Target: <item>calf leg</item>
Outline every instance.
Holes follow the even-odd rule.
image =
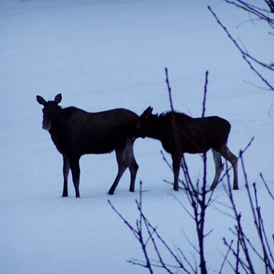
[[[217,186],[219,178],[220,178],[221,173],[222,169],[222,165],[221,154],[213,149],[212,148],[214,162],[215,164],[215,176],[212,184],[210,188],[213,189]]]
[[[223,157],[228,161],[230,162],[233,168],[234,177],[233,184],[233,189],[238,189],[238,171],[237,162],[238,158],[231,152],[227,146],[225,146],[220,152]]]
[[[139,167],[135,159],[134,154],[133,147],[133,143],[130,143],[127,148],[126,157],[127,157],[127,161],[129,168],[131,176],[130,182],[130,186],[129,190],[130,192],[134,192],[135,188],[135,183],[137,172]]]
[[[64,177],[63,192],[62,197],[67,197],[68,195],[68,177],[70,168],[69,161],[67,156],[63,155],[63,179]]]
[[[70,157],[69,160],[71,170],[72,174],[73,183],[74,185],[76,198],[80,198],[79,186],[80,182],[80,168],[79,163],[80,157]]]
[[[117,149],[115,150],[116,154],[116,157],[118,165],[118,172],[116,177],[114,181],[114,182],[109,190],[108,194],[111,195],[113,195],[118,184],[123,174],[127,168],[128,167],[127,163],[126,152],[126,146],[122,149]]]
[[[179,174],[180,170],[181,156],[177,155],[172,155],[172,162],[173,160],[172,164],[174,176],[174,182],[173,189],[176,191],[180,190],[179,189]]]

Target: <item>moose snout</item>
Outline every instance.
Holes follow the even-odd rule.
[[[49,131],[51,128],[51,123],[48,121],[43,121],[42,124],[42,128],[45,130]]]

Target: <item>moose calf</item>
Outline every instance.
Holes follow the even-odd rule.
[[[216,172],[211,188],[212,189],[216,187],[222,170],[222,166],[221,155],[232,164],[234,173],[233,189],[238,189],[237,158],[227,147],[227,142],[231,127],[230,123],[226,120],[217,116],[194,118],[182,113],[174,112],[169,112],[158,115],[152,113],[153,108],[148,107],[140,117],[140,121],[135,124],[135,136],[144,138],[148,137],[160,140],[164,149],[171,154],[174,176],[174,190],[178,191],[178,180],[181,161],[183,153],[204,153],[211,149],[212,149]]]

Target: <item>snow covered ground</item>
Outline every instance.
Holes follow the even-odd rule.
[[[146,270],[125,262],[131,258],[144,259],[137,241],[107,203],[108,198],[128,220],[134,223],[138,215],[134,200],[138,198],[139,180],[144,182],[143,206],[146,214],[171,246],[175,243],[192,259],[194,252],[182,233],[182,229],[195,244],[196,237],[193,222],[175,199],[171,186],[163,182],[163,178],[172,181],[172,174],[161,158],[159,142],[147,139],[135,141],[135,154],[140,168],[138,172],[136,193],[129,193],[129,173],[125,173],[114,195],[110,197],[106,194],[114,179],[117,167],[114,154],[85,156],[81,160],[81,199],[75,199],[71,179],[69,187],[70,198],[61,198],[62,182],[62,160],[51,141],[49,135],[41,129],[42,112],[34,97],[38,94],[47,99],[53,99],[58,92],[63,94],[62,106],[76,106],[92,112],[119,107],[129,108],[139,114],[150,104],[156,113],[166,111],[169,107],[164,68],[168,66],[175,108],[193,116],[201,116],[205,71],[209,69],[207,115],[216,114],[229,120],[233,124],[228,146],[237,154],[254,135],[255,140],[245,155],[245,163],[250,183],[257,181],[264,220],[269,233],[274,233],[273,202],[269,198],[259,178],[261,171],[273,191],[274,149],[273,139],[274,110],[270,110],[274,97],[274,93],[255,87],[262,84],[243,61],[238,51],[230,41],[207,9],[207,5],[211,6],[236,38],[261,59],[268,60],[273,52],[273,43],[262,24],[245,23],[237,29],[239,23],[248,20],[248,16],[220,1],[111,0],[0,0],[0,161],[1,165],[0,218],[0,274],[121,273],[146,273]],[[206,238],[207,252],[207,264],[213,272],[219,269],[223,258],[219,251],[226,252],[221,237],[232,238],[229,228],[233,226],[233,220],[218,210],[217,204],[209,209],[206,226],[214,231]],[[244,222],[250,230],[250,237],[255,238],[242,174],[240,170],[239,181],[241,190],[234,192],[237,203],[244,216]],[[191,174],[195,179],[202,175],[202,162],[198,155],[187,156]],[[225,191],[220,184],[215,194],[217,200],[226,201]],[[209,182],[214,177],[213,162],[209,153]],[[181,191],[175,195],[187,206],[185,192]],[[231,273],[228,266],[224,273]],[[258,274],[262,268],[257,264]]]

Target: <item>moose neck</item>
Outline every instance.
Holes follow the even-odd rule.
[[[63,109],[59,108],[61,109],[58,109],[51,120],[51,129],[48,131],[52,134],[56,134],[54,133],[58,132],[63,129],[64,120],[63,113],[64,115],[63,110]]]
[[[164,135],[167,129],[166,124],[162,122],[163,118],[163,117],[155,115],[154,115],[150,118],[149,125],[147,133],[147,137],[155,139],[161,140],[163,135]]]

